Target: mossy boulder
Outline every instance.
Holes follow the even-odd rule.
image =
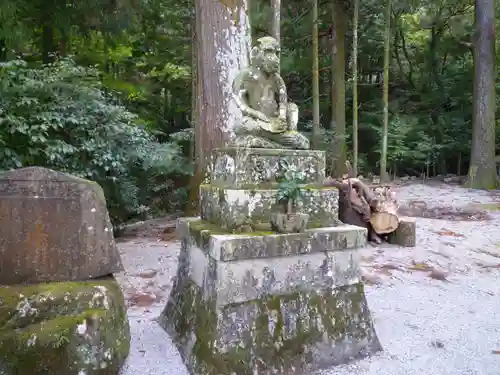
[[[130,341],[130,331],[123,294],[113,277],[83,282],[64,282],[11,286],[0,288],[0,375],[16,375],[20,374],[39,375],[116,375],[129,353]]]

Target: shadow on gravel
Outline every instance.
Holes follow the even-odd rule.
[[[412,217],[417,217],[433,219],[453,221],[489,221],[494,218],[485,210],[477,208],[469,207],[458,208],[454,207],[445,207],[439,206],[433,207],[429,207],[425,201],[414,200],[400,206],[398,212],[400,215]]]

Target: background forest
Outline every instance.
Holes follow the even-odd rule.
[[[3,0],[0,5],[0,170],[38,164],[98,181],[104,187],[115,225],[136,218],[184,209],[188,199],[189,181],[194,172],[193,157],[192,91],[193,37],[195,6],[191,0],[91,0],[84,3],[65,0]],[[360,174],[378,173],[384,120],[384,38],[389,46],[387,92],[387,171],[392,175],[466,174],[471,154],[474,68],[472,41],[474,30],[474,2],[465,0],[395,0],[388,6],[387,0],[364,0],[359,3],[358,27],[353,27],[355,3],[337,0],[319,1],[316,8],[312,2],[288,0],[281,3],[282,74],[288,87],[290,97],[301,109],[300,128],[308,133],[319,120],[316,148],[326,150],[332,172],[337,173],[335,165],[339,151],[346,150],[346,158],[352,160],[353,99],[357,102],[358,148],[358,169]],[[250,11],[252,39],[271,33],[274,14],[268,1],[252,0]],[[357,69],[357,93],[353,95],[353,64]],[[353,37],[357,31],[357,59],[353,59]],[[317,71],[319,87],[314,91],[313,78]],[[317,70],[315,62],[314,45],[318,51]]]

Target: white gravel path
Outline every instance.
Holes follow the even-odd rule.
[[[343,366],[321,371],[316,375],[499,375],[500,369],[500,210],[491,212],[494,218],[490,221],[449,221],[418,218],[417,248],[407,249],[387,245],[377,248],[370,246],[363,249],[363,269],[366,280],[366,293],[377,333],[385,351],[380,354]],[[179,243],[137,238],[119,243],[126,272],[116,276],[130,302],[129,314],[132,333],[132,343],[130,355],[120,375],[188,375],[178,353],[167,334],[154,321],[165,304],[177,266]],[[492,203],[492,196],[485,192],[472,191],[449,185],[432,186],[417,184],[397,188],[397,198],[402,203],[414,200],[426,201],[429,206],[448,206],[459,207]],[[431,268],[436,270],[437,279],[429,277]],[[440,276],[446,276],[446,281],[439,280]]]

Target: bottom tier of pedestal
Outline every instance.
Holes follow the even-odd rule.
[[[359,258],[356,249],[330,249],[332,251],[284,256],[262,259],[224,261],[209,255],[217,252],[199,248],[191,235],[183,238],[178,270],[169,300],[158,322],[170,335],[177,346],[185,364],[193,375],[269,375],[274,374],[291,375],[308,374],[317,369],[329,367],[377,352],[381,347],[375,331],[359,274]],[[363,229],[348,226],[331,228],[331,233],[360,231],[360,235],[364,235]],[[227,240],[242,241],[236,236],[230,236]],[[215,238],[206,242],[213,245],[217,242]],[[324,228],[321,235],[330,231]],[[260,262],[268,265],[262,268]]]

